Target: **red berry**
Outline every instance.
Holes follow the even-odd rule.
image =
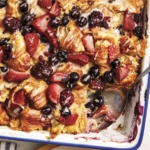
[[[4,54],[4,50],[3,47],[0,46],[0,62],[2,62]]]
[[[74,95],[70,92],[72,91],[70,91],[64,90],[66,91],[62,91],[60,94],[60,102],[61,106],[65,107],[64,106],[70,107],[74,101]]]
[[[128,9],[124,12],[124,16],[123,27],[124,30],[129,31],[133,30],[135,26],[135,23],[132,17],[132,15],[129,11]]]
[[[39,37],[37,33],[27,33],[25,36],[25,38],[27,50],[31,57],[33,57],[37,49],[39,41]]]
[[[50,11],[50,15],[53,17],[55,17],[59,15],[60,13],[60,8],[58,2],[55,2]]]
[[[38,0],[38,5],[39,3],[40,7],[44,8],[49,9],[52,7],[52,0]]]
[[[32,25],[38,32],[43,33],[44,33],[48,26],[50,20],[50,16],[47,14],[43,14],[45,15],[42,15],[38,17],[34,20],[33,19]]]
[[[58,43],[57,38],[55,35],[55,34],[54,30],[50,27],[49,27],[45,30],[44,34],[47,38],[51,45],[55,47],[58,47]]]
[[[62,82],[62,79],[67,78],[68,75],[66,73],[60,72],[55,72],[55,73],[51,75],[50,80],[52,82]]]
[[[72,55],[68,55],[68,60],[72,62],[76,63],[82,66],[86,65],[89,61],[89,57],[87,55],[83,54],[70,54]]]
[[[62,90],[63,92],[63,90],[62,86],[56,83],[51,83],[53,84],[50,84],[47,90],[47,95],[50,101],[55,104],[59,103],[60,99],[60,94]]]

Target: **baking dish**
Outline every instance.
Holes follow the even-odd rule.
[[[35,131],[28,133],[20,131],[15,131],[10,129],[10,128],[3,126],[0,127],[0,137],[2,138],[18,140],[35,142],[52,143],[62,145],[79,146],[81,147],[111,149],[137,149],[140,145],[141,144],[144,131],[146,116],[148,99],[149,95],[149,85],[148,74],[147,76],[143,78],[142,83],[137,89],[135,98],[133,96],[132,102],[128,104],[127,111],[126,109],[125,114],[121,115],[116,122],[107,129],[104,130],[99,133],[91,133],[87,135],[85,134],[72,135],[62,134],[58,136],[54,139],[49,139],[49,133],[45,131]],[[142,70],[146,69],[149,65],[150,52],[149,51],[150,41],[148,38],[148,44],[146,52],[146,55],[143,60],[142,65]],[[135,107],[139,99],[140,101],[140,109],[144,108],[144,111],[142,115],[137,119],[134,115]],[[148,35],[150,35],[150,28],[149,26],[150,22],[148,19]],[[124,124],[124,129],[121,129],[121,125],[119,124]],[[150,2],[148,0],[148,7],[150,6]],[[139,96],[139,88],[141,89],[140,92],[140,99]],[[150,16],[150,12],[148,12],[148,16]],[[115,129],[117,128],[118,130]]]

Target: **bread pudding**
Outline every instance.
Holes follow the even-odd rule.
[[[75,134],[81,133],[98,132],[100,124],[96,120],[100,117],[107,122],[115,122],[115,118],[111,114],[101,92],[108,88],[123,87],[130,87],[134,82],[139,73],[139,69],[141,65],[141,59],[145,56],[145,52],[147,41],[147,37],[143,32],[143,16],[144,0],[121,0],[123,1],[115,0],[40,0],[1,0],[0,5],[0,110],[1,114],[0,119],[0,125],[6,125],[13,129],[28,132],[35,130],[46,130],[50,133],[51,139],[62,133]]]

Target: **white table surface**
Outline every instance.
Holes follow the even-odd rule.
[[[149,99],[148,107],[147,116],[145,130],[143,140],[141,145],[139,149],[137,150],[150,150],[150,101]],[[19,141],[12,141],[18,144],[18,149],[16,150],[35,150],[41,146],[42,145],[44,144],[38,143],[23,142]],[[67,150],[71,150],[70,147],[69,149],[65,149]],[[2,142],[2,139],[1,140]]]

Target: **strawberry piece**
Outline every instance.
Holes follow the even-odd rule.
[[[31,57],[33,57],[37,49],[39,41],[39,37],[37,33],[28,33],[25,35],[25,39],[27,50]]]
[[[47,90],[47,95],[50,101],[55,104],[59,103],[60,99],[60,94],[62,90],[63,92],[63,90],[62,86],[56,83],[51,83],[53,84],[50,84]]]
[[[106,115],[104,116],[104,120],[109,123],[112,123],[116,121],[116,117],[115,119],[111,114]]]
[[[126,67],[120,67],[116,68],[115,72],[116,78],[118,82],[122,82],[122,80],[123,80],[127,77],[129,73],[129,69]]]
[[[52,6],[52,0],[38,0],[38,5],[41,7],[46,9],[50,9]]]
[[[95,119],[105,115],[108,115],[109,113],[109,109],[107,105],[105,104],[102,105],[102,106],[97,109],[94,113],[92,117]]]
[[[135,23],[132,17],[132,15],[129,11],[128,9],[124,12],[124,16],[123,27],[124,30],[129,31],[133,30],[135,26]]]
[[[12,69],[11,69],[6,73],[5,77],[5,80],[9,82],[20,82],[24,80],[29,78],[31,76],[28,74],[23,72],[19,72]]]
[[[43,14],[45,15],[42,15],[38,17],[34,20],[33,19],[32,25],[38,32],[43,33],[44,33],[48,26],[50,20],[50,16],[47,14]]]
[[[73,55],[69,55],[68,58],[69,61],[76,63],[82,66],[86,65],[89,61],[89,57],[87,55],[83,54],[71,54]]]
[[[78,114],[73,114],[69,115],[69,116],[65,118],[61,116],[60,117],[58,120],[59,122],[65,125],[74,125],[76,122],[78,118]]]
[[[0,62],[2,62],[3,61],[4,51],[3,47],[0,46]]]
[[[57,48],[58,46],[58,42],[56,37],[55,34],[54,30],[50,27],[49,27],[45,30],[44,34],[47,38],[51,45]]]
[[[60,8],[58,2],[55,2],[50,11],[51,12],[49,12],[52,17],[55,17],[59,15],[60,13]]]
[[[109,61],[110,63],[120,55],[120,48],[112,44],[112,45],[109,46],[108,51]]]
[[[20,90],[16,92],[14,96],[14,101],[17,105],[24,106],[26,105],[28,100],[26,95],[25,94],[25,90]]]
[[[88,35],[84,35],[82,39],[83,44],[87,51],[91,52],[95,52],[94,44],[92,35],[86,34]]]
[[[60,72],[56,72],[53,74],[52,75],[50,78],[50,81],[53,82],[62,82],[62,78],[63,79],[67,78],[68,75],[66,73]]]

